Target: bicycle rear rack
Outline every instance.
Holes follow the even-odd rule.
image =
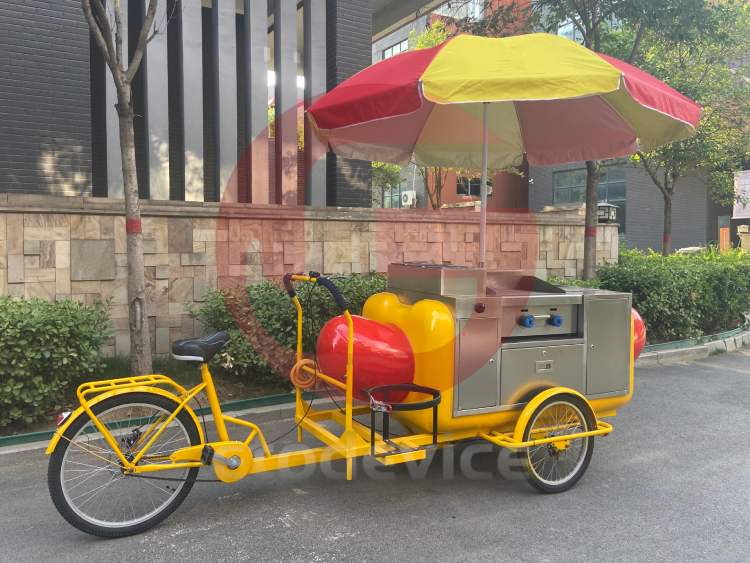
[[[104,380],[100,380],[83,383],[77,388],[77,396],[82,405],[87,401],[87,397],[109,391],[139,387],[160,386],[164,386],[171,387],[181,399],[187,395],[187,390],[170,378],[164,375],[156,374],[143,375]]]
[[[425,458],[423,452],[420,457],[409,457],[408,454],[415,452],[421,452],[436,447],[438,443],[438,406],[441,400],[441,395],[440,391],[429,387],[412,384],[393,384],[373,387],[365,391],[369,398],[371,415],[370,431],[371,456],[387,464],[387,458],[397,455],[405,461]],[[414,448],[404,448],[390,439],[390,413],[394,411],[414,411],[432,408],[432,444]],[[423,401],[411,402],[391,402],[387,399],[391,393],[400,391],[429,395],[431,398]],[[376,436],[375,425],[377,412],[381,412],[382,428],[382,442],[391,447],[390,451],[376,453]],[[377,399],[375,395],[381,396],[383,399]]]

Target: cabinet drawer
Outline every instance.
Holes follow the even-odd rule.
[[[520,348],[502,348],[501,353],[500,396],[501,405],[517,404],[529,401],[529,392],[537,391],[539,387],[560,386],[568,387],[581,392],[585,392],[586,373],[584,368],[585,346],[580,344],[553,346],[540,346]]]

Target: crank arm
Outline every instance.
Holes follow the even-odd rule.
[[[213,447],[209,445],[204,445],[201,455],[201,461],[206,465],[210,465],[215,461],[221,463],[231,470],[237,469],[241,465],[242,461],[239,456],[234,456],[226,457],[216,453]]]

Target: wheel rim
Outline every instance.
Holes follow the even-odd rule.
[[[564,485],[576,476],[584,463],[589,445],[589,438],[579,438],[564,442],[560,445],[546,444],[527,448],[527,458],[529,471],[541,482],[550,486]],[[530,440],[569,435],[587,431],[588,425],[585,417],[578,407],[566,401],[558,401],[550,404],[537,413],[530,423],[530,430],[528,435]]]
[[[177,497],[184,486],[189,469],[172,470],[158,473],[184,481],[168,481],[129,476],[122,472],[119,460],[90,419],[70,440],[63,457],[60,472],[61,489],[67,504],[81,518],[94,525],[106,527],[125,527],[139,524],[155,516],[164,509]],[[144,403],[132,403],[111,408],[97,415],[98,419],[107,426],[124,454],[135,455],[148,440],[143,438],[150,427],[166,419],[172,412],[156,405]],[[142,463],[169,463],[168,457],[170,453],[191,445],[189,434],[179,418],[175,418],[147,451]],[[133,430],[141,432],[140,438]]]

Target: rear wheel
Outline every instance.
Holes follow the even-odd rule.
[[[187,468],[155,472],[137,477],[123,473],[119,459],[98,431],[88,415],[84,413],[68,427],[51,457],[48,470],[48,485],[53,502],[60,513],[70,524],[87,533],[105,537],[120,537],[140,533],[161,522],[181,504],[194,484],[199,468]],[[168,418],[179,404],[164,396],[148,393],[126,393],[105,400],[91,407],[98,419],[108,427],[124,455],[134,457],[148,440],[155,428]],[[156,464],[169,463],[169,455],[176,450],[200,443],[199,429],[190,414],[184,408],[160,435],[142,459],[141,463]]]
[[[547,493],[556,493],[565,491],[573,487],[586,471],[593,453],[594,437],[586,437],[533,446],[526,449],[524,462],[528,482],[540,491]],[[581,398],[571,395],[559,395],[546,399],[533,413],[523,435],[524,441],[576,434],[593,430],[595,426],[595,420],[587,404]]]

